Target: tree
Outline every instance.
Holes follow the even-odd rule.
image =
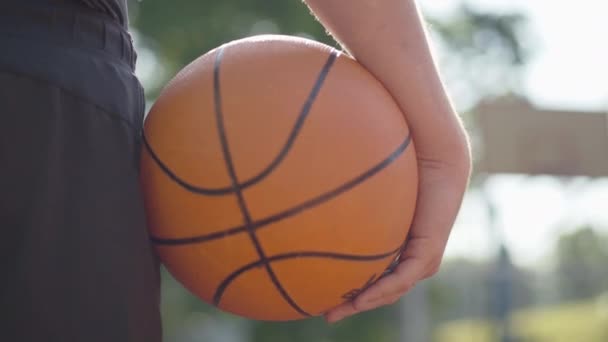
[[[558,286],[562,299],[568,300],[589,298],[597,295],[608,289],[608,238],[600,235],[590,226],[583,226],[574,232],[561,236],[558,242],[556,250],[556,277],[558,281]]]
[[[163,74],[158,83],[147,85],[147,96],[153,100],[157,95],[160,87],[181,68],[202,54],[228,41],[256,34],[273,33],[305,36],[336,47],[337,43],[326,33],[324,28],[311,16],[307,8],[300,0],[232,0],[212,1],[182,0],[170,5],[164,0],[130,0],[131,22],[135,31],[142,36],[143,45],[152,50],[162,65]],[[469,98],[467,102],[476,101],[488,95],[495,95],[518,90],[519,70],[529,56],[524,37],[526,18],[519,13],[503,14],[483,12],[464,5],[447,18],[428,18],[428,27],[434,35],[443,71],[457,102],[462,102],[461,97]]]
[[[501,96],[505,94],[519,92],[521,88],[521,70],[533,51],[528,44],[530,39],[527,34],[529,31],[526,26],[527,20],[525,16],[517,12],[501,14],[481,12],[465,4],[447,18],[429,18],[430,29],[438,36],[436,43],[444,76],[453,95],[455,102],[466,108],[472,107],[480,100],[490,96]]]

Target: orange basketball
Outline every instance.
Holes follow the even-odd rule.
[[[228,43],[201,56],[178,73],[162,92],[145,120],[141,175],[150,234],[160,259],[173,276],[195,295],[225,311],[253,319],[266,320],[292,320],[318,315],[354,296],[377,279],[397,257],[410,227],[415,206],[418,182],[415,152],[403,114],[383,86],[352,58],[324,44],[301,38],[274,35],[252,37]]]

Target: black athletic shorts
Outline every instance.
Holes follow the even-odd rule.
[[[138,159],[144,107],[143,91],[134,73],[135,56],[130,37],[119,24],[83,7],[32,5],[36,2],[1,0],[0,9],[0,341],[71,342],[157,342],[161,340],[159,301],[159,269],[147,235],[141,195],[138,180]]]

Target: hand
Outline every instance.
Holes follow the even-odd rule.
[[[333,323],[360,312],[371,310],[382,306],[396,303],[401,297],[414,287],[416,283],[433,275],[438,271],[451,229],[460,206],[468,181],[470,169],[467,147],[462,153],[459,161],[451,162],[442,161],[435,158],[421,158],[419,152],[419,193],[416,211],[407,242],[397,265],[393,271],[381,278],[373,285],[363,292],[352,301],[343,304],[331,310],[324,315],[327,322]]]
[[[471,160],[467,136],[443,86],[426,34],[424,22],[415,0],[383,0],[346,2],[339,0],[305,0],[322,24],[350,54],[386,87],[402,110],[410,128],[418,159],[419,175],[419,190],[416,210],[406,246],[393,273],[383,277],[352,301],[331,310],[325,314],[327,321],[334,322],[356,313],[376,308],[383,305],[394,303],[418,282],[436,273],[439,267],[451,228],[458,212],[469,178]]]

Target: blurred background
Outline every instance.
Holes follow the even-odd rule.
[[[213,341],[231,342],[369,342],[551,341],[608,342],[608,132],[608,44],[604,41],[608,34],[608,2],[592,0],[564,1],[483,0],[419,0],[448,89],[473,139],[475,172],[438,275],[420,285],[397,304],[361,315],[331,326],[317,318],[299,322],[279,323],[253,322],[217,311],[191,295],[163,271],[162,303],[165,341],[177,342]],[[276,33],[304,36],[338,47],[309,13],[305,5],[296,0],[182,0],[170,3],[162,0],[130,1],[131,26],[139,53],[138,74],[146,88],[148,105],[152,105],[162,86],[181,68],[208,50],[231,40],[261,33]]]

